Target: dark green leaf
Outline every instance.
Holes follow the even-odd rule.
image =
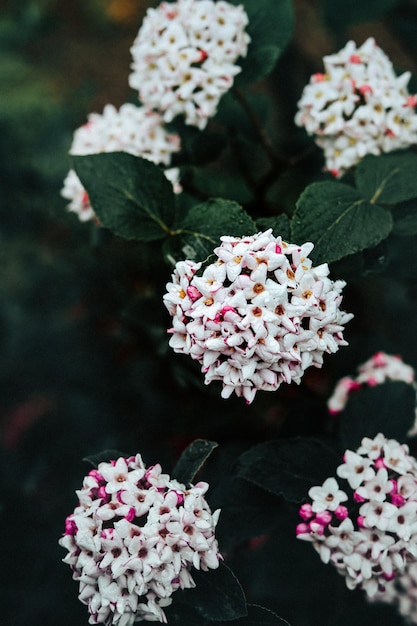
[[[340,430],[340,440],[343,448],[356,449],[359,445],[363,437],[373,437],[382,432],[386,437],[395,439],[401,442],[405,440],[408,432],[415,420],[416,391],[413,386],[402,382],[388,382],[383,384],[358,390],[351,397],[341,417]]]
[[[171,184],[158,166],[142,158],[119,152],[72,157],[74,168],[89,196],[92,206],[102,225],[121,237],[146,241],[150,241],[165,238],[175,220],[175,198]]]
[[[417,154],[409,152],[395,153],[397,154],[375,156],[371,155],[366,156],[357,166],[355,174],[356,187],[361,196],[367,199],[372,203],[394,205],[417,197]]]
[[[404,236],[417,235],[417,200],[414,199],[407,202],[402,203],[396,206],[393,212],[394,225],[393,228],[393,234]]]
[[[340,459],[333,449],[319,439],[298,438],[283,440],[269,441],[258,445],[243,454],[238,460],[235,471],[238,476],[255,484],[264,489],[282,497],[291,502],[301,502],[306,496],[310,487],[321,483],[329,476],[333,474]]]
[[[121,457],[125,458],[130,455],[124,453],[117,450],[111,449],[106,449],[99,453],[93,455],[89,455],[83,458],[83,461],[90,463],[93,467],[97,468],[102,461],[107,463],[113,460],[116,460]]]
[[[359,251],[373,246],[387,237],[392,228],[392,217],[389,211],[360,197],[357,191],[346,184],[334,182],[320,182],[309,185],[300,196],[292,221],[292,241],[299,243],[311,240],[315,245],[315,249],[311,255],[317,263],[332,262]]]
[[[350,0],[347,2],[344,0],[323,0],[323,11],[325,19],[330,26],[338,30],[345,30],[349,25],[370,20],[374,21],[380,18],[398,4],[400,0],[366,0],[366,3],[362,0]]]
[[[187,485],[192,482],[195,476],[213,451],[218,445],[216,442],[201,439],[197,439],[190,444],[184,451],[175,466],[173,470],[172,474],[178,481]]]
[[[192,260],[203,261],[208,255],[212,253],[214,248],[220,244],[220,237],[224,235],[239,236],[252,235],[257,232],[256,225],[247,213],[235,202],[217,198],[193,207],[187,214],[179,225],[177,233],[181,235],[181,247],[185,257]]]
[[[249,604],[247,605],[248,615],[233,621],[236,626],[271,626],[276,625],[285,626],[289,626],[288,622],[277,615],[272,611],[261,606]],[[219,622],[221,624],[227,622]]]
[[[270,217],[257,219],[256,222],[258,229],[264,231],[272,227],[274,236],[281,236],[283,240],[289,242],[291,238],[291,226],[289,218],[286,214],[282,214],[275,217]]]
[[[176,598],[179,602],[185,603],[190,606],[206,619],[218,622],[235,620],[247,615],[246,600],[241,585],[231,570],[222,562],[218,569],[205,572],[193,569],[191,573],[196,585],[194,589],[188,589],[181,593],[177,591]]]
[[[278,59],[288,44],[292,36],[294,24],[293,3],[289,0],[239,0],[234,4],[243,4],[249,18],[247,30],[251,38],[246,59],[238,59],[238,64],[242,66],[242,71],[237,78],[237,83],[242,82],[249,83],[265,77],[272,71]]]

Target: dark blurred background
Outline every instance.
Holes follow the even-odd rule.
[[[69,166],[67,154],[74,129],[84,123],[89,112],[101,112],[106,102],[117,106],[136,97],[128,87],[130,48],[146,8],[159,3],[142,0],[3,0],[0,5],[0,514],[2,622],[5,626],[80,626],[87,623],[87,609],[80,604],[68,568],[60,563],[64,551],[57,544],[65,518],[76,504],[75,491],[89,467],[82,458],[109,448],[131,453],[141,450],[147,463],[162,461],[168,468],[182,448],[196,435],[216,438],[227,445],[261,439],[279,432],[312,432],[336,376],[350,372],[376,349],[398,352],[401,344],[405,361],[417,366],[414,348],[408,341],[416,322],[408,320],[406,327],[396,325],[399,315],[406,315],[416,296],[414,277],[400,268],[408,289],[398,284],[397,275],[380,290],[376,279],[369,278],[366,297],[361,293],[364,314],[355,322],[350,351],[336,356],[331,369],[307,375],[302,400],[291,387],[273,398],[262,399],[249,409],[234,399],[227,406],[229,416],[225,423],[225,403],[218,400],[218,394],[199,385],[198,369],[167,353],[164,327],[166,320],[159,301],[151,296],[158,294],[160,270],[157,260],[152,265],[146,260],[149,252],[110,236],[92,224],[80,224],[75,214],[69,214],[59,193]],[[293,111],[298,95],[285,88],[292,67],[298,73],[301,87],[311,72],[320,71],[322,54],[334,52],[351,36],[360,43],[371,34],[400,67],[417,70],[416,2],[386,2],[387,10],[395,10],[395,19],[378,15],[378,20],[351,24],[323,17],[323,3],[306,0],[295,1],[297,23],[294,41],[282,62],[287,64],[281,75],[279,65],[267,87]],[[308,400],[308,419],[305,415],[305,396]],[[288,425],[289,406],[294,418]],[[375,331],[371,338],[367,332],[370,325]],[[396,299],[395,311],[389,304]]]

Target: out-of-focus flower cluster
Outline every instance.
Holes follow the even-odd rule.
[[[201,264],[190,261],[178,262],[164,298],[165,304],[173,318],[170,345],[175,351],[187,354],[201,363],[206,385],[215,379],[223,383],[222,397],[227,398],[234,392],[250,403],[258,390],[276,390],[282,382],[300,382],[305,369],[311,366],[321,367],[324,353],[336,352],[346,342],[343,338],[344,324],[354,316],[340,310],[344,281],[330,281],[328,264],[313,267],[308,255],[313,248],[312,242],[299,245],[286,243],[279,237],[274,237],[271,230],[248,237],[221,237],[221,245],[213,251],[218,259],[198,274]]]
[[[220,557],[214,533],[219,511],[212,514],[204,496],[209,484],[201,482],[187,489],[184,485],[162,473],[160,465],[146,468],[140,455],[127,458],[120,457],[115,461],[101,463],[85,477],[82,490],[77,491],[79,504],[66,521],[66,530],[59,543],[69,551],[63,561],[71,566],[74,579],[79,581],[79,599],[88,606],[91,624],[103,623],[107,625],[128,626],[139,620],[167,622],[163,609],[171,604],[174,590],[195,587],[190,570],[194,567],[203,570],[218,568]]]
[[[344,48],[335,54],[324,57],[324,73],[314,73],[305,89],[298,104],[299,110],[296,115],[296,124],[305,127],[308,133],[314,136],[317,145],[323,149],[326,163],[326,169],[339,176],[356,164],[367,154],[376,155],[407,147],[417,142],[417,116],[415,110],[417,103],[417,96],[409,94],[407,86],[411,76],[410,71],[397,76],[388,57],[376,44],[373,38],[369,38],[358,49],[353,41],[349,41]]]
[[[313,487],[308,491],[311,502],[302,505],[299,512],[303,522],[298,525],[296,530],[298,538],[311,542],[324,563],[331,563],[345,578],[349,589],[362,588],[370,600],[396,604],[402,614],[417,622],[417,589],[415,583],[417,579],[417,460],[410,456],[408,446],[379,434],[373,439],[364,437],[357,451],[346,450],[343,463],[337,469],[337,476],[347,481],[348,489],[342,490],[336,478],[330,477],[320,486]]]
[[[328,409],[331,414],[337,414],[343,411],[351,394],[363,386],[375,386],[390,381],[402,381],[409,384],[414,384],[415,376],[414,369],[410,366],[404,363],[400,356],[396,355],[390,355],[383,352],[378,352],[367,361],[358,367],[358,375],[355,377],[347,376],[340,379],[336,385],[332,395],[328,400]]]
[[[88,122],[75,131],[70,153],[74,155],[84,155],[122,151],[168,167],[164,172],[166,177],[172,182],[175,192],[181,191],[178,168],[168,168],[171,162],[172,154],[180,150],[180,139],[178,135],[167,131],[164,126],[162,118],[158,113],[145,108],[126,103],[117,110],[113,105],[105,105],[102,115],[93,113],[88,116]],[[71,169],[64,182],[64,186],[61,192],[62,196],[70,201],[68,209],[76,213],[81,221],[87,221],[93,219],[95,215],[87,194],[75,171]]]
[[[233,86],[234,78],[242,69],[235,63],[238,58],[246,56],[249,36],[244,30],[249,21],[242,6],[234,6],[222,0],[215,2],[211,0],[177,0],[177,2],[163,2],[155,9],[148,10],[131,50],[133,59],[132,72],[129,79],[130,86],[138,90],[140,102],[163,113],[164,121],[169,122],[178,115],[184,115],[186,123],[202,129],[206,126],[207,120],[215,114],[221,96]]]

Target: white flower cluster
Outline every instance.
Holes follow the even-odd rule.
[[[339,176],[356,164],[367,154],[376,155],[407,147],[417,142],[417,116],[415,110],[417,103],[417,97],[408,93],[407,86],[412,73],[406,72],[400,76],[396,76],[391,62],[384,52],[377,46],[373,38],[369,38],[358,49],[353,41],[349,41],[344,48],[335,54],[323,57],[325,72],[314,74],[305,88],[298,104],[299,109],[295,118],[296,124],[305,128],[310,135],[314,135],[317,145],[323,149],[326,163],[326,169]]]
[[[173,133],[168,133],[164,127],[162,117],[157,113],[145,108],[126,103],[118,110],[113,106],[109,104],[105,106],[102,115],[95,113],[89,114],[87,123],[75,131],[69,154],[82,155],[123,151],[148,160],[154,163],[166,166],[170,166],[172,154],[180,150],[180,139],[178,135]],[[77,213],[80,220],[85,221],[94,219],[95,215],[86,192],[75,172],[71,169],[64,182],[64,186],[61,192],[62,196],[70,201],[68,209]],[[170,168],[165,170],[165,176],[172,182],[175,192],[181,191],[178,168]]]
[[[184,115],[186,123],[202,129],[206,126],[208,119],[216,113],[219,100],[231,87],[235,77],[242,69],[235,63],[238,58],[246,56],[249,36],[244,30],[249,21],[242,6],[234,6],[222,0],[177,0],[177,2],[163,2],[155,9],[149,8],[131,50],[133,59],[132,70],[129,80],[130,86],[138,90],[140,101],[148,107],[161,111],[165,121],[169,122],[178,115]]]
[[[227,398],[234,392],[251,404],[258,390],[276,390],[282,382],[300,382],[305,369],[311,366],[321,367],[324,353],[336,352],[341,345],[346,345],[343,336],[344,324],[354,316],[340,310],[344,281],[333,281],[328,278],[329,269],[327,263],[313,267],[308,255],[313,248],[313,243],[306,243],[301,246],[284,242],[269,231],[242,238],[221,236],[221,245],[213,251],[218,259],[198,274],[201,264],[188,261],[178,262],[164,298],[165,305],[173,318],[170,345],[175,351],[187,354],[201,363],[206,385],[215,379],[223,382],[222,397]]]
[[[367,361],[358,367],[358,374],[356,377],[346,376],[339,380],[327,404],[330,414],[336,414],[344,410],[351,393],[359,389],[363,386],[375,386],[390,381],[402,381],[409,384],[414,384],[415,374],[413,368],[403,362],[400,356],[396,355],[390,355],[383,352],[378,352]]]
[[[397,604],[402,614],[417,620],[417,614],[417,494],[417,462],[409,453],[408,446],[379,434],[374,439],[364,438],[356,452],[346,450],[343,463],[337,469],[337,475],[348,482],[349,495],[340,488],[336,478],[330,477],[320,486],[312,487],[309,491],[311,502],[302,505],[299,512],[304,521],[296,527],[297,538],[310,541],[324,563],[331,563],[345,578],[348,589],[362,588],[369,599]]]
[[[162,473],[159,464],[146,469],[140,455],[128,458],[121,457],[114,461],[101,463],[85,477],[82,489],[77,492],[79,504],[67,519],[65,532],[59,543],[69,551],[63,561],[71,566],[74,579],[79,580],[79,599],[88,606],[91,624],[103,623],[107,625],[128,626],[139,620],[167,622],[163,608],[171,604],[174,590],[195,587],[190,571],[191,567],[204,570],[218,568],[220,557],[214,532],[219,512],[212,514],[204,497],[209,484],[201,482],[187,489],[184,485]]]

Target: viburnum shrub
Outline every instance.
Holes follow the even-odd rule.
[[[85,478],[74,512],[68,516],[61,542],[92,624],[127,626],[139,621],[159,621],[178,626],[225,624],[364,625],[417,623],[417,530],[416,393],[415,238],[417,234],[417,102],[411,68],[404,70],[405,46],[389,45],[396,32],[405,38],[404,20],[377,43],[371,31],[360,41],[349,40],[338,53],[333,48],[353,22],[381,17],[389,6],[392,18],[401,3],[349,3],[319,2],[330,35],[323,43],[324,59],[309,56],[315,46],[301,37],[293,39],[294,9],[292,0],[178,0],[144,4],[144,18],[130,47],[132,66],[126,69],[126,89],[132,88],[130,101],[117,109],[109,104],[75,132],[70,152],[70,170],[62,192],[72,210],[92,233],[91,261],[101,259],[107,281],[91,281],[80,310],[102,292],[114,299],[93,328],[117,347],[117,385],[99,389],[117,396],[117,415],[107,440],[143,450],[145,458],[166,459],[169,475],[158,465],[124,453],[104,454]],[[311,543],[329,568],[323,568],[294,535],[298,511],[297,537]]]

